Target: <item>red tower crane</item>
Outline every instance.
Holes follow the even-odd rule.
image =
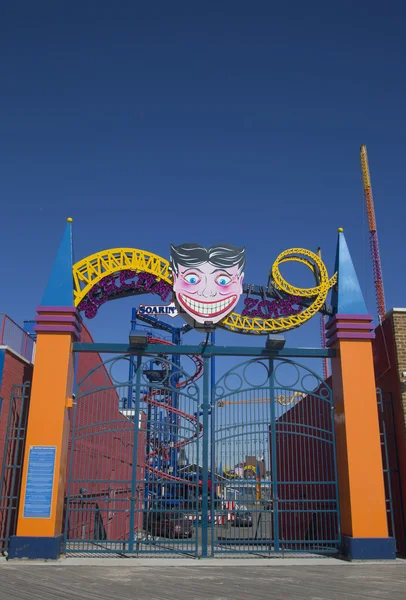
[[[385,299],[383,286],[381,262],[380,257],[374,206],[371,184],[368,161],[366,146],[362,144],[360,151],[361,166],[362,172],[364,192],[370,236],[370,244],[372,259],[373,270],[377,307],[380,322],[386,313]]]

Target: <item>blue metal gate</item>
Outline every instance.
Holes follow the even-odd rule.
[[[216,485],[212,486],[211,554],[238,553],[268,555],[283,552],[332,553],[338,552],[340,540],[338,491],[335,456],[334,420],[331,389],[319,376],[306,367],[290,360],[255,359],[246,361],[232,368],[218,380],[213,391],[212,406],[213,455],[211,461]]]
[[[65,553],[70,554],[77,553],[129,555],[174,554],[196,556],[198,552],[198,539],[196,527],[199,519],[199,484],[193,466],[199,465],[199,447],[202,430],[199,420],[199,388],[194,381],[201,376],[201,359],[196,359],[193,373],[189,374],[180,367],[179,362],[173,362],[163,355],[145,358],[128,355],[108,360],[90,372],[79,382],[71,426],[71,438],[65,524]]]
[[[65,526],[65,550],[67,554],[82,553],[99,555],[142,556],[162,554],[193,557],[235,553],[270,556],[282,552],[337,553],[339,545],[339,518],[332,397],[330,388],[310,369],[291,360],[264,358],[247,360],[231,368],[216,382],[210,380],[210,357],[187,356],[193,363],[190,373],[181,368],[179,356],[157,355],[150,356],[125,355],[110,359],[90,372],[78,384],[71,424],[70,451]]]

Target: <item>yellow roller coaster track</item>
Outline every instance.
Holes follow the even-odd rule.
[[[314,302],[302,312],[290,316],[274,319],[252,318],[244,317],[234,312],[229,315],[221,322],[221,326],[228,329],[241,332],[263,334],[275,331],[286,331],[301,325],[314,316],[322,307],[325,303],[329,289],[337,282],[337,273],[329,279],[327,270],[322,260],[317,254],[305,249],[293,248],[282,252],[274,262],[271,272],[274,283],[277,288],[293,296],[309,298],[315,297]],[[311,288],[299,288],[288,283],[282,276],[280,272],[280,265],[286,262],[298,262],[305,265],[318,277],[319,285]]]
[[[306,249],[294,248],[282,252],[277,258],[272,267],[272,276],[274,284],[278,289],[291,295],[307,298],[314,298],[314,302],[300,313],[284,317],[274,318],[246,317],[234,312],[230,313],[219,325],[223,328],[241,333],[264,334],[271,332],[286,331],[302,325],[319,311],[325,303],[328,291],[337,281],[336,273],[329,279],[327,269],[318,255]],[[130,248],[115,248],[102,251],[89,256],[74,264],[73,269],[74,303],[77,307],[92,288],[108,275],[115,275],[121,271],[128,270],[153,274],[158,279],[172,285],[173,279],[169,261],[157,255],[143,250]],[[280,265],[287,262],[298,262],[308,267],[317,278],[320,284],[311,288],[299,288],[288,283],[282,276],[280,272]]]
[[[102,251],[89,256],[74,264],[73,267],[74,299],[75,307],[79,304],[92,288],[108,275],[113,275],[124,270],[129,270],[137,272],[146,272],[155,275],[158,280],[162,280],[173,286],[173,279],[170,267],[169,261],[157,255],[143,250],[128,248],[115,248]]]

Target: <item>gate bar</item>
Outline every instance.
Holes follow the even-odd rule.
[[[277,459],[276,426],[275,394],[274,389],[274,362],[271,358],[269,361],[269,383],[270,401],[271,423],[271,473],[272,489],[273,527],[273,534],[274,548],[275,552],[279,552],[279,500],[278,479],[279,477]]]
[[[176,347],[171,345],[161,344],[148,344],[143,348],[135,348],[126,344],[110,343],[83,343],[77,342],[73,344],[73,352],[87,352],[117,354],[132,354],[137,355],[156,354],[189,355],[212,356],[216,355],[223,356],[260,356],[268,358],[275,358],[279,357],[288,358],[336,358],[336,350],[331,348],[284,348],[278,351],[274,351],[268,350],[264,347],[216,346],[208,344],[196,345],[183,345]]]
[[[208,554],[208,487],[209,457],[209,410],[210,406],[209,389],[209,373],[210,365],[208,357],[204,358],[203,383],[203,449],[202,488],[202,558],[207,558]],[[212,472],[212,483],[214,474]]]
[[[133,441],[132,464],[131,496],[130,499],[130,520],[129,543],[129,551],[131,554],[134,550],[135,520],[135,514],[138,509],[138,492],[137,485],[138,463],[138,438],[140,419],[140,402],[141,370],[141,357],[137,357],[136,376],[136,393],[134,411],[134,428]],[[137,511],[137,521],[139,517],[139,515]]]

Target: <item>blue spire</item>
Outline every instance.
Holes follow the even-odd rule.
[[[338,238],[336,254],[335,270],[338,274],[338,284],[333,289],[331,302],[335,313],[340,314],[354,314],[364,315],[368,314],[367,309],[363,295],[350,253],[344,236],[343,229],[339,228]]]
[[[41,304],[43,306],[74,306],[73,289],[73,278],[72,274],[73,258],[72,218],[68,218],[63,236],[49,277],[47,285]]]

